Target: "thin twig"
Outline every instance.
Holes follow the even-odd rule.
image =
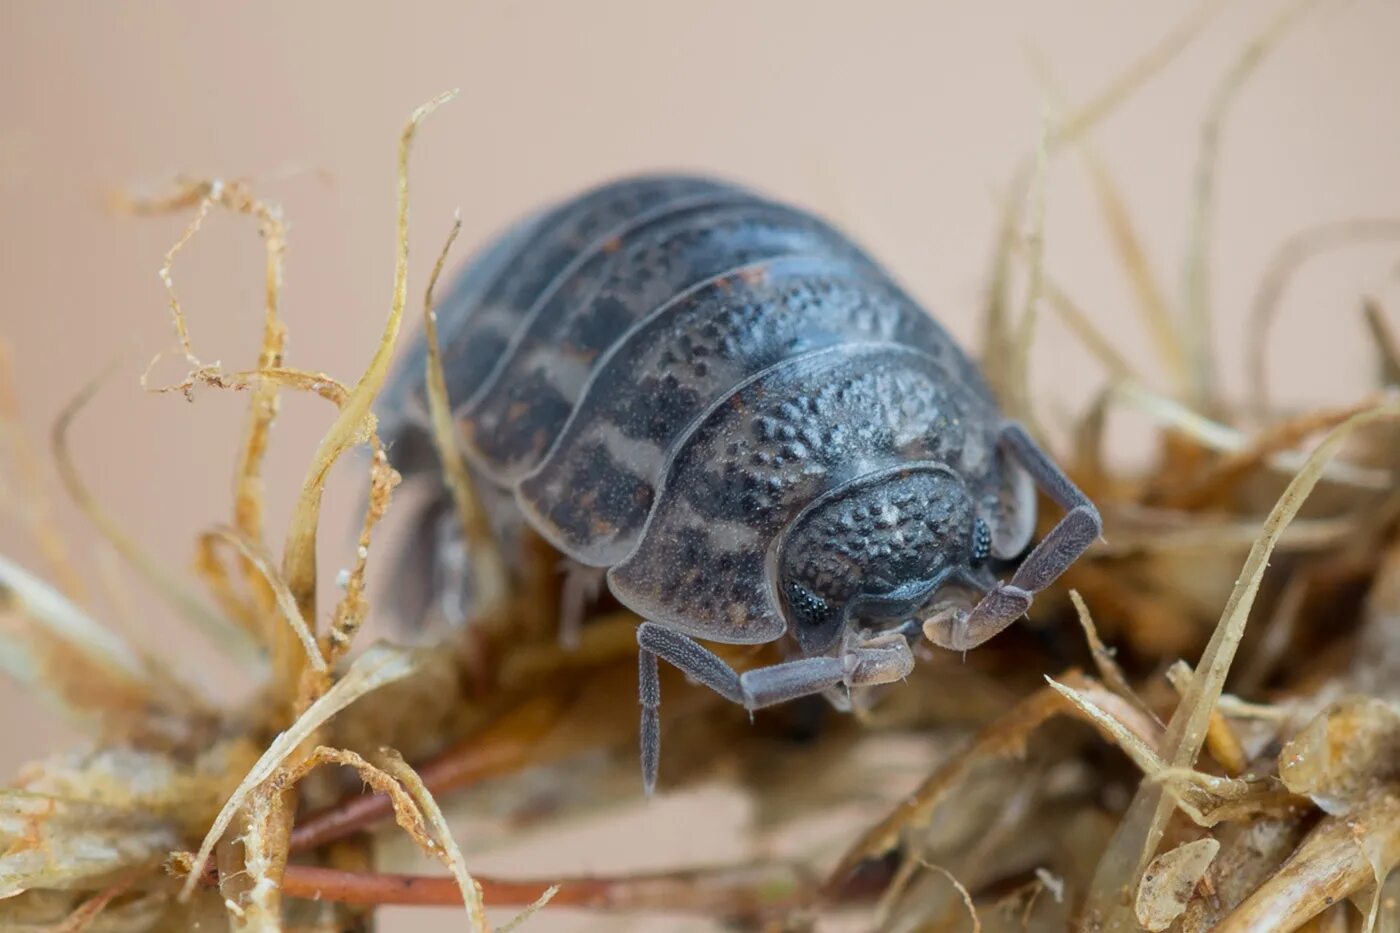
[[[550,905],[613,911],[657,911],[690,913],[713,917],[755,917],[775,915],[803,904],[809,889],[808,880],[798,867],[782,861],[629,876],[583,876],[544,880],[508,880],[476,876],[484,899],[491,908],[531,906],[552,888],[557,888]],[[355,872],[310,865],[288,865],[283,877],[283,894],[288,897],[371,906],[396,905],[462,907],[462,891],[453,876]],[[204,872],[200,881],[208,886],[216,880],[212,872]]]

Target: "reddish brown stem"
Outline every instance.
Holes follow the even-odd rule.
[[[453,746],[418,767],[419,774],[428,790],[435,795],[463,787],[485,779],[514,771],[528,763],[539,740],[556,722],[557,706],[554,702],[532,702],[518,708],[484,733]],[[302,819],[291,833],[290,848],[293,853],[311,850],[342,838],[392,816],[393,810],[388,798],[381,793],[346,798],[332,806]]]
[[[807,884],[794,867],[779,863],[747,865],[659,874],[615,877],[577,877],[556,880],[504,880],[474,876],[490,907],[522,907],[535,903],[553,884],[559,886],[551,905],[622,911],[658,910],[720,916],[753,916],[798,907]],[[461,892],[454,877],[444,876],[352,872],[312,865],[288,865],[281,886],[284,896],[367,906],[384,905],[461,906]],[[215,883],[213,874],[206,876],[206,883]]]

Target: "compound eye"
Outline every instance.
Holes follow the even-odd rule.
[[[790,581],[786,588],[785,596],[795,621],[806,627],[820,627],[830,613],[830,607],[826,600],[814,593],[804,585]]]
[[[800,583],[789,581],[783,588],[783,594],[794,625],[794,632],[799,642],[809,654],[824,650],[839,636],[844,618],[839,606],[833,604]]]
[[[979,516],[974,522],[972,535],[971,554],[971,562],[975,565],[985,562],[991,554],[992,536],[990,526]]]

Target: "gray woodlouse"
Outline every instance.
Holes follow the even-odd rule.
[[[658,768],[658,657],[750,710],[808,695],[898,681],[913,668],[912,645],[921,633],[943,648],[972,649],[1007,626],[1101,534],[1098,511],[1019,426],[1004,419],[976,367],[936,322],[857,247],[817,217],[719,181],[663,175],[623,179],[595,188],[522,221],[470,260],[438,308],[444,367],[464,449],[478,480],[518,506],[499,521],[503,535],[522,519],[581,567],[604,569],[613,596],[646,620],[638,627],[643,773],[649,792]],[[431,470],[421,341],[398,372],[382,407],[392,458],[406,476]],[[754,645],[786,638],[795,659],[739,674],[696,640]],[[414,556],[434,567],[426,585],[438,597],[461,589],[461,555],[447,534]],[[1067,513],[1003,583],[993,575],[993,562],[1018,558],[1033,536],[1037,482]],[[452,527],[429,509],[428,527]]]

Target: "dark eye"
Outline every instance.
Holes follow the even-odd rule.
[[[979,564],[985,561],[990,556],[992,540],[990,526],[979,516],[974,522],[970,557],[973,564]]]
[[[800,583],[789,581],[783,587],[783,593],[793,624],[792,631],[807,654],[812,655],[827,650],[839,636],[845,620],[841,606],[830,602]]]
[[[786,587],[785,597],[795,620],[802,625],[810,627],[819,627],[826,619],[830,610],[828,602],[801,584],[790,582]]]

